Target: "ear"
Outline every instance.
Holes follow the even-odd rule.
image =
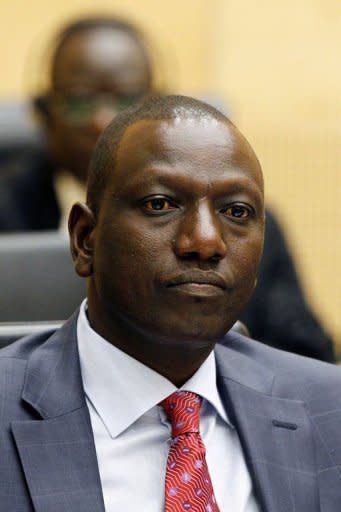
[[[46,95],[41,95],[33,97],[33,104],[35,112],[40,116],[44,118],[49,117],[49,106],[48,95],[44,94]]]
[[[47,93],[34,97],[33,100],[34,111],[36,116],[40,122],[48,129],[53,125],[55,115],[52,108],[52,97],[51,93]]]
[[[70,244],[71,252],[77,274],[82,277],[88,277],[92,275],[93,271],[93,255],[94,229],[96,224],[95,217],[91,209],[85,204],[77,202],[72,207],[69,217],[68,228],[69,226]]]

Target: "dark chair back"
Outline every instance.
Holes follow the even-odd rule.
[[[40,233],[0,235],[0,322],[36,322],[67,319],[78,306],[85,296],[85,280],[78,277],[74,271],[67,238],[56,232]]]

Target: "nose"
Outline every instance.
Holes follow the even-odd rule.
[[[184,216],[178,228],[177,234],[174,243],[174,251],[177,256],[181,258],[190,259],[220,261],[226,254],[226,245],[222,235],[222,227],[216,212],[211,210],[209,205],[201,204],[193,211]]]
[[[113,118],[115,116],[116,112],[109,108],[103,105],[98,108],[94,113],[91,118],[90,123],[91,128],[97,132],[99,134],[103,131]]]

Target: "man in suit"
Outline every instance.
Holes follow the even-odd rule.
[[[40,119],[48,143],[45,151],[34,149],[23,151],[15,148],[0,159],[0,233],[12,232],[66,229],[69,210],[74,201],[85,198],[85,184],[90,155],[99,134],[116,113],[143,96],[156,90],[156,79],[152,56],[142,35],[136,27],[115,17],[88,17],[69,24],[57,35],[49,65],[50,77],[50,88],[35,99],[35,107]],[[332,341],[326,333],[305,300],[301,285],[297,277],[292,256],[273,212],[267,210],[265,244],[255,294],[245,310],[242,319],[248,327],[253,337],[275,347],[329,362],[335,362]]]
[[[88,299],[60,330],[25,338],[0,352],[0,419],[1,425],[0,510],[15,512],[90,512],[188,510],[195,512],[339,512],[341,504],[341,396],[341,371],[335,366],[283,352],[229,331],[253,292],[263,245],[264,217],[263,181],[259,161],[247,141],[227,118],[208,105],[186,97],[170,96],[150,99],[118,116],[105,130],[96,147],[90,169],[86,204],[78,203],[72,209],[69,222],[71,245],[76,271],[88,281]]]

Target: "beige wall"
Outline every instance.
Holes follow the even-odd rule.
[[[257,0],[123,0],[92,1],[80,0],[49,2],[38,0],[14,0],[7,2],[0,0],[0,61],[2,65],[0,96],[23,96],[42,80],[43,74],[36,64],[41,62],[41,50],[51,32],[61,23],[73,16],[102,9],[123,14],[142,24],[160,51],[163,68],[173,88],[188,93],[217,93],[228,103],[234,119],[253,144],[262,162],[266,177],[268,202],[275,206],[287,229],[287,234],[296,257],[309,300],[323,319],[327,327],[339,341],[341,350],[341,242],[340,237],[341,213],[341,68],[340,59],[341,37],[341,0]]]
[[[295,252],[308,297],[340,344],[341,324],[341,236],[341,68],[340,59],[341,37],[341,4],[339,0],[290,0],[274,2],[270,0],[217,0],[212,43],[217,49],[210,63],[209,74],[218,92],[230,98],[236,120],[253,144],[262,162],[266,178],[268,202],[275,205],[283,220],[292,247]]]
[[[128,17],[141,25],[150,37],[153,46],[160,49],[163,70],[166,74],[169,81],[177,87],[183,89],[200,90],[205,69],[202,46],[198,42],[206,27],[209,2],[204,0],[167,1],[163,0],[60,0],[56,1],[36,0],[12,0],[8,2],[0,0],[0,61],[5,70],[0,81],[0,95],[22,95],[40,79],[37,64],[41,60],[42,49],[60,24],[80,15],[102,12],[114,13]],[[24,69],[23,63],[29,59]]]

